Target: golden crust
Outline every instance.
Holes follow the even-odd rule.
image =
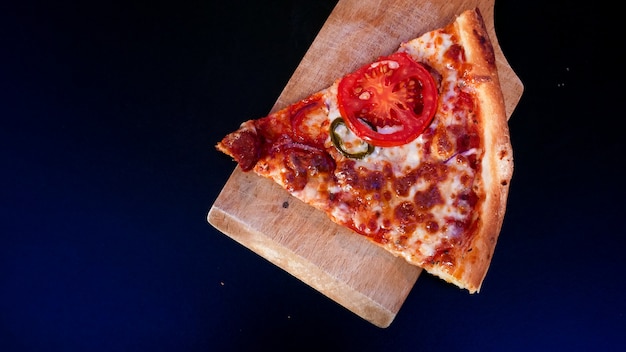
[[[470,80],[474,85],[479,107],[478,116],[482,124],[484,155],[482,162],[482,187],[485,198],[479,210],[480,215],[477,232],[467,245],[457,249],[453,255],[458,264],[452,272],[448,272],[446,268],[438,267],[428,268],[428,271],[462,288],[466,288],[472,293],[478,292],[489,267],[501,228],[506,208],[509,186],[513,171],[513,157],[503,96],[500,86],[495,60],[493,48],[488,36],[482,17],[478,9],[465,11],[456,20],[454,24],[465,52],[467,62],[471,64]]]

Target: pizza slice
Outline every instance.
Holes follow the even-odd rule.
[[[329,219],[369,239],[374,243],[439,277],[473,293],[479,291],[489,266],[502,225],[513,168],[512,152],[505,109],[492,46],[479,9],[464,11],[448,25],[401,44],[396,52],[383,56],[338,79],[330,86],[263,118],[243,122],[239,129],[225,136],[216,146],[218,150],[232,157],[243,171],[250,171],[274,181],[295,197],[325,213]]]

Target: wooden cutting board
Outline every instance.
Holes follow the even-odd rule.
[[[363,237],[333,223],[322,213],[294,198],[273,182],[250,173],[244,173],[237,166],[208,213],[208,222],[228,236],[291,274],[364,319],[379,327],[387,327],[392,322],[420,274],[421,270],[392,255],[373,244]],[[387,0],[340,0],[325,23],[272,109],[274,111],[328,86],[336,79],[379,56],[394,52],[402,42],[449,23],[460,12],[478,6],[485,20],[496,52],[497,63],[509,118],[522,95],[523,85],[508,64],[498,44],[494,29],[494,0]],[[255,117],[241,117],[242,121]]]

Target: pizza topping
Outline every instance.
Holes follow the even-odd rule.
[[[303,190],[307,185],[310,179],[316,177],[324,179],[324,175],[330,175],[334,170],[336,166],[334,160],[323,150],[300,143],[294,142],[287,142],[273,149],[274,157],[283,159],[284,168],[282,172],[283,183],[286,189],[291,192]]]
[[[403,44],[397,53],[381,58],[336,81],[329,87],[264,118],[243,124],[241,129],[229,135],[218,145],[219,149],[233,156],[245,171],[252,169],[259,174],[274,180],[297,198],[325,212],[333,221],[369,238],[391,252],[446,279],[457,279],[464,267],[459,265],[462,260],[476,262],[482,250],[473,243],[477,231],[485,222],[484,214],[476,211],[488,203],[484,182],[492,182],[491,167],[484,168],[483,158],[490,155],[490,141],[483,139],[485,124],[483,106],[477,98],[475,81],[490,82],[475,75],[464,46],[460,44],[456,27],[449,26]],[[510,149],[501,149],[498,158],[510,157]],[[508,185],[508,179],[494,181],[503,186]],[[467,288],[475,291],[478,286],[471,282]]]
[[[322,147],[327,137],[322,127],[327,118],[327,113],[323,99],[321,94],[316,94],[291,106],[289,110],[293,139],[299,142],[318,146]]]
[[[438,97],[436,84],[433,77],[425,67],[412,59],[408,54],[399,52],[386,57],[381,57],[378,61],[362,67],[353,73],[346,75],[339,83],[337,96],[339,105],[339,109],[348,127],[358,136],[369,143],[377,146],[386,147],[403,145],[410,142],[419,136],[431,122],[437,108]],[[374,125],[377,129],[373,129],[369,126]]]
[[[439,190],[435,184],[431,184],[429,188],[423,191],[417,191],[415,195],[415,202],[417,205],[419,210],[424,211],[430,210],[432,208],[436,205],[440,205],[444,203]]]
[[[248,171],[252,169],[260,158],[260,147],[261,143],[257,134],[253,130],[245,129],[226,135],[219,144],[221,148],[228,150],[233,158],[240,166],[243,171]]]
[[[345,156],[354,159],[361,159],[367,155],[372,154],[375,148],[373,145],[355,137],[346,126],[344,120],[341,118],[337,118],[331,123],[330,130],[330,135],[332,143],[339,152]],[[375,127],[371,126],[374,130]]]

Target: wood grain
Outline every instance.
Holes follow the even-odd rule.
[[[233,239],[291,274],[364,319],[379,327],[388,327],[392,322],[420,274],[421,270],[392,255],[352,232],[331,222],[324,214],[294,198],[273,182],[250,173],[244,173],[237,166],[208,213],[208,222]],[[522,95],[523,86],[505,59],[498,44],[494,28],[494,0],[454,1],[433,0],[429,1],[394,0],[387,1],[365,0],[340,0],[320,31],[273,107],[274,111],[328,86],[337,78],[374,59],[378,56],[388,54],[396,50],[401,42],[416,37],[429,30],[443,26],[453,20],[455,15],[467,9],[478,7],[483,15],[496,51],[496,57],[509,118]]]

